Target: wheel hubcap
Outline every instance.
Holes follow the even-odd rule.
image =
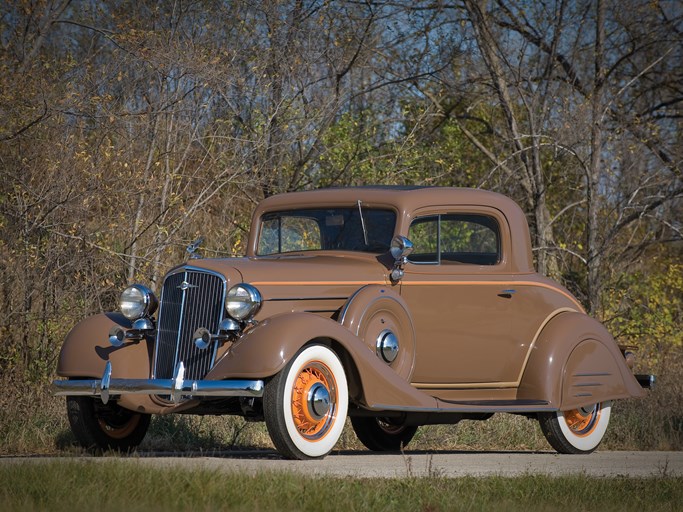
[[[326,387],[321,382],[316,382],[311,388],[308,394],[308,403],[309,413],[312,418],[316,420],[322,419],[327,413],[330,407],[330,396]]]
[[[376,353],[384,362],[389,364],[395,361],[399,352],[399,342],[397,337],[390,329],[385,329],[378,335],[376,343]]]

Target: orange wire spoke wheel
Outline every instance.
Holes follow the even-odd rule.
[[[333,373],[325,364],[319,361],[310,361],[300,370],[292,389],[292,414],[295,426],[302,437],[310,441],[315,441],[323,438],[328,433],[336,418],[337,388]]]
[[[600,404],[596,404],[591,408],[580,408],[564,412],[564,418],[567,425],[572,432],[577,436],[582,437],[590,435],[594,430],[598,423],[600,415]]]
[[[376,422],[380,429],[388,434],[393,435],[400,434],[404,429],[405,431],[405,426],[401,424],[395,424],[387,419],[377,418]]]
[[[103,432],[105,432],[111,439],[124,439],[134,432],[140,421],[140,415],[136,414],[132,414],[124,421],[113,421],[102,418],[98,418],[98,422]]]

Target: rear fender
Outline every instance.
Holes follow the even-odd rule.
[[[608,400],[642,396],[646,393],[638,383],[628,367],[615,341],[606,329],[597,321],[582,313],[574,312],[563,312],[552,319],[542,330],[533,348],[523,375],[518,392],[518,399],[545,400],[560,410],[568,410]]]
[[[262,379],[271,377],[280,371],[306,343],[316,340],[328,344],[337,352],[345,367],[349,381],[350,392],[355,399],[372,408],[397,407],[436,407],[436,399],[415,389],[392,369],[378,358],[374,351],[346,328],[333,320],[308,313],[285,313],[268,318],[240,338],[206,376],[207,379],[227,379],[231,378]]]

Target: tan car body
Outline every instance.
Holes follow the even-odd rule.
[[[348,380],[349,396],[355,410],[430,413],[530,412],[566,410],[605,401],[645,394],[627,366],[620,348],[600,323],[586,315],[579,303],[566,289],[534,272],[528,226],[522,210],[509,198],[481,190],[442,188],[409,189],[352,188],[285,194],[263,200],[254,213],[246,258],[195,259],[182,266],[208,270],[225,277],[227,288],[242,281],[258,288],[264,301],[254,321],[235,341],[221,343],[206,380],[267,379],[278,373],[303,346],[313,341],[329,345],[340,357]],[[406,262],[402,279],[395,282],[389,277],[394,261],[389,254],[320,251],[257,256],[261,218],[264,213],[295,208],[349,206],[359,201],[364,208],[388,208],[396,211],[395,235],[406,236],[414,218],[441,213],[481,213],[495,218],[500,227],[501,259],[496,265],[422,265]],[[67,335],[59,360],[58,375],[74,379],[99,378],[110,361],[114,379],[152,379],[155,344],[153,339],[133,341],[114,348],[108,341],[108,333],[115,324],[129,330],[132,324],[119,313],[106,313],[84,320]],[[151,413],[190,412],[202,401],[198,397],[175,404],[154,395],[125,394],[118,399],[119,405],[136,412]],[[389,365],[376,354],[375,343],[380,331],[389,327],[400,339],[400,355]]]

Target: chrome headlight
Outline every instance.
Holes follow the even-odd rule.
[[[226,308],[229,315],[233,318],[240,321],[249,319],[257,313],[261,305],[262,300],[261,295],[255,287],[245,283],[241,283],[232,287],[228,292],[226,300]]]
[[[151,290],[144,286],[139,284],[134,284],[123,291],[120,298],[119,306],[121,311],[125,317],[131,320],[135,320],[147,316],[152,315],[156,310],[158,303],[156,298]]]

